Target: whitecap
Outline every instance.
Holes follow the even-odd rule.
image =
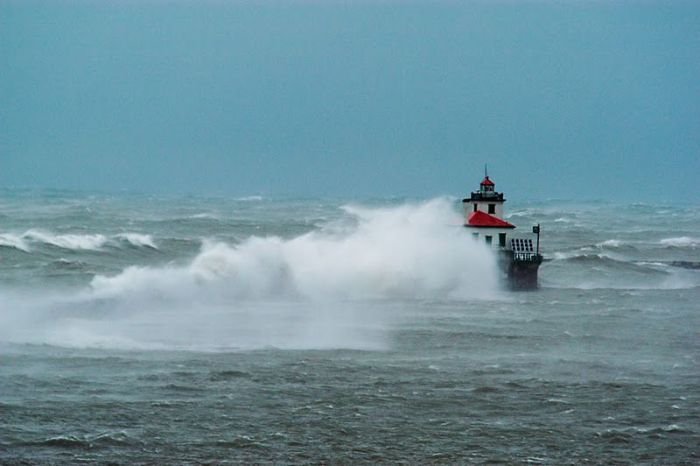
[[[615,239],[611,239],[595,244],[599,248],[607,248],[605,247],[614,248],[619,248],[624,245],[623,241]]]
[[[52,245],[63,249],[80,250],[98,250],[107,243],[108,239],[104,235],[98,234],[66,234],[58,235],[48,232],[40,230],[29,230],[21,237],[32,241]]]
[[[158,249],[151,235],[135,233],[123,233],[116,236],[117,238],[127,242],[133,246],[138,247],[146,247],[154,249]]]
[[[659,243],[664,246],[670,247],[685,248],[690,248],[694,249],[700,246],[700,238],[689,237],[687,236],[683,236],[681,237],[674,237],[662,239]]]
[[[29,246],[23,237],[15,234],[8,233],[4,234],[0,234],[0,246],[3,246],[17,249],[26,252],[30,252]]]
[[[201,213],[194,214],[188,217],[188,218],[193,219],[200,219],[215,220],[219,220],[219,217],[212,213],[205,212]]]

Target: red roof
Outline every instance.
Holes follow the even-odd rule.
[[[482,180],[481,185],[491,186],[495,186],[495,184],[494,182],[490,180],[488,176],[484,176],[486,177]]]
[[[472,227],[482,227],[505,228],[515,228],[515,226],[506,221],[492,215],[486,213],[482,211],[475,211],[470,214],[467,222],[467,226]]]

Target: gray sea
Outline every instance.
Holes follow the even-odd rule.
[[[503,288],[493,255],[461,226],[460,199],[326,199],[163,197],[46,191],[0,190],[0,464],[227,464],[231,463],[320,464],[700,464],[700,207],[695,205],[597,202],[507,202],[507,217],[524,236],[541,223],[543,263],[539,291],[515,292]]]

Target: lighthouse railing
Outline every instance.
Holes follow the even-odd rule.
[[[538,254],[533,252],[514,252],[513,255],[514,260],[525,262],[533,261],[533,262],[538,260]]]
[[[510,249],[513,255],[513,260],[525,262],[532,262],[540,260],[539,251],[535,250],[532,239],[528,238],[511,238],[510,243]]]

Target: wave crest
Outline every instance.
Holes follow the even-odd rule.
[[[135,233],[123,233],[116,235],[116,237],[132,246],[137,247],[145,247],[153,249],[158,249],[151,235]]]
[[[122,233],[109,237],[102,234],[56,234],[49,231],[35,229],[31,229],[22,234],[8,233],[0,234],[0,247],[7,247],[31,253],[35,246],[46,245],[67,250],[77,250],[99,251],[106,247],[120,247],[125,244],[132,247],[158,249],[157,245],[151,235],[135,233]]]
[[[34,242],[38,242],[50,245],[64,249],[81,250],[99,250],[108,240],[106,236],[99,234],[54,234],[39,230],[29,230],[22,237]]]
[[[700,247],[700,238],[688,237],[687,235],[682,237],[677,237],[667,238],[660,240],[660,244],[667,247],[682,248],[688,248],[695,249]]]
[[[7,247],[12,248],[26,252],[30,252],[29,246],[23,237],[21,236],[9,233],[4,234],[0,234],[0,247]]]

